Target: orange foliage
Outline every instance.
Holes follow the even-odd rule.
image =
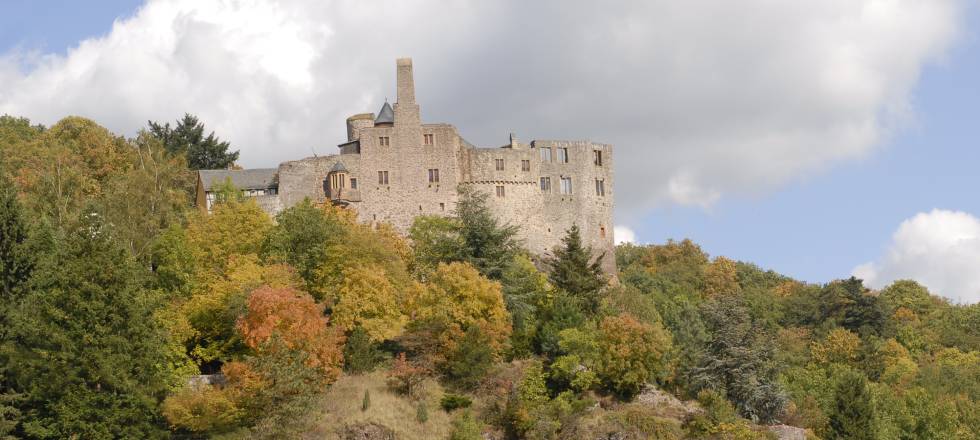
[[[291,288],[280,288],[262,287],[257,289],[249,296],[246,315],[239,319],[237,326],[246,345],[262,354],[269,347],[264,343],[277,334],[287,349],[305,351],[309,356],[307,362],[310,367],[320,369],[330,383],[339,375],[339,368],[342,362],[342,351],[343,335],[338,331],[328,326],[328,319],[323,313],[323,306],[316,303],[309,295]]]
[[[428,370],[423,367],[415,365],[407,360],[404,351],[395,358],[391,369],[387,374],[389,387],[400,393],[408,395],[415,395],[418,387],[425,379]]]

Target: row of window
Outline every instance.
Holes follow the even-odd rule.
[[[428,179],[429,183],[440,183],[440,178],[439,169],[428,169]],[[385,170],[386,171],[378,171],[378,185],[389,185],[389,171]],[[356,189],[356,179],[351,178],[351,187]]]
[[[434,145],[434,134],[423,134],[423,144],[427,146]],[[378,141],[379,146],[390,146],[390,136],[379,136]]]
[[[573,194],[572,177],[560,177],[560,187],[559,185],[560,194]],[[541,192],[552,193],[551,182],[551,177],[540,177],[539,184]],[[595,179],[595,191],[597,196],[605,196],[605,190],[604,179]],[[439,183],[440,179],[439,174],[439,169],[428,169],[428,179],[429,183]],[[378,185],[389,185],[389,171],[378,171]],[[505,197],[505,191],[503,186],[496,186],[496,195],[499,197]],[[352,189],[357,189],[357,184],[356,178],[350,178],[350,184]]]
[[[569,155],[568,148],[555,148],[558,163],[569,163]],[[552,162],[552,148],[540,148],[540,155],[542,162]],[[602,150],[593,150],[593,160],[595,166],[603,166]]]

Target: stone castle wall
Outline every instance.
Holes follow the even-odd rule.
[[[447,124],[422,124],[419,105],[414,101],[414,83],[411,60],[402,59],[397,62],[398,101],[394,106],[394,123],[375,123],[365,113],[348,118],[348,143],[341,145],[342,154],[285,162],[279,166],[279,195],[281,208],[292,206],[307,198],[322,204],[330,201],[326,184],[331,170],[339,161],[356,182],[360,200],[349,202],[363,222],[389,222],[404,234],[418,215],[450,215],[456,207],[458,185],[470,185],[488,193],[490,205],[500,220],[520,227],[519,236],[529,250],[537,254],[545,254],[559,244],[567,229],[576,224],[581,228],[583,241],[597,251],[607,253],[602,265],[608,272],[615,273],[612,214],[613,200],[612,146],[593,142],[538,140],[528,145],[512,139],[510,145],[500,148],[474,148],[462,139],[454,126]],[[561,177],[572,177],[572,194],[561,194]],[[550,177],[551,191],[541,191],[540,177]],[[604,180],[604,197],[596,194],[595,179]],[[559,162],[558,147],[568,150],[568,163]],[[429,169],[439,170],[439,182],[429,182]],[[388,171],[388,184],[379,182],[378,171]],[[551,149],[551,161],[542,160],[541,149]],[[602,151],[602,165],[597,165],[593,159],[596,150]],[[425,145],[426,135],[432,135],[432,145]],[[503,170],[497,170],[498,159],[503,159]],[[503,196],[497,196],[497,186],[503,187]],[[528,169],[522,168],[522,161],[527,161]]]

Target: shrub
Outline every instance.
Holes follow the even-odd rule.
[[[414,365],[407,360],[404,353],[399,353],[394,362],[391,369],[388,373],[388,386],[398,393],[408,395],[415,395],[418,387],[424,380],[427,372],[425,368]]]
[[[362,400],[362,411],[365,411],[369,409],[371,403],[369,390],[366,389]]]
[[[449,440],[482,440],[481,432],[482,430],[481,424],[475,419],[470,411],[467,410],[463,412],[453,420],[453,430]]]
[[[377,348],[377,344],[372,342],[366,331],[361,327],[356,327],[351,333],[344,348],[344,368],[346,372],[353,374],[360,374],[370,372],[374,370],[383,358],[383,353]]]
[[[461,408],[466,408],[471,406],[472,400],[465,396],[448,393],[441,398],[440,404],[443,409],[448,412]]]
[[[420,402],[417,408],[416,416],[416,420],[420,423],[424,423],[428,421],[428,416],[427,407],[424,402]]]

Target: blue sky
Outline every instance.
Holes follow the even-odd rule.
[[[939,62],[928,62],[910,93],[913,118],[906,124],[863,154],[863,158],[826,161],[796,178],[785,179],[764,188],[727,193],[706,208],[695,204],[657,203],[648,214],[627,222],[642,242],[657,242],[688,237],[702,245],[708,253],[748,261],[806,281],[824,281],[847,276],[860,264],[877,261],[879,273],[896,272],[891,278],[920,275],[886,267],[912,264],[893,235],[903,222],[936,209],[966,213],[964,227],[969,230],[980,215],[980,171],[980,119],[980,42],[971,29],[980,21],[978,7],[967,7],[961,33]],[[62,55],[84,38],[107,35],[115,19],[132,16],[142,2],[119,0],[92,2],[7,0],[0,7],[0,55],[15,50],[31,50]],[[931,229],[946,229],[945,223],[921,223],[910,224],[907,235],[930,240]],[[980,238],[970,236],[965,243],[967,255],[979,255]],[[952,255],[963,255],[963,248],[942,257],[928,255],[917,261],[939,261]],[[432,112],[455,115],[433,98]],[[382,91],[365,98],[368,106],[384,95]],[[923,278],[947,276],[939,268],[937,273],[921,273]],[[458,113],[461,128],[466,128],[468,113]],[[443,82],[439,86],[456,92],[455,83]],[[889,251],[898,256],[888,264]],[[139,115],[137,121],[157,117]],[[966,285],[976,286],[976,277]],[[573,127],[588,131],[594,127]],[[391,75],[384,71],[382,80]],[[942,279],[933,285],[943,286]]]

